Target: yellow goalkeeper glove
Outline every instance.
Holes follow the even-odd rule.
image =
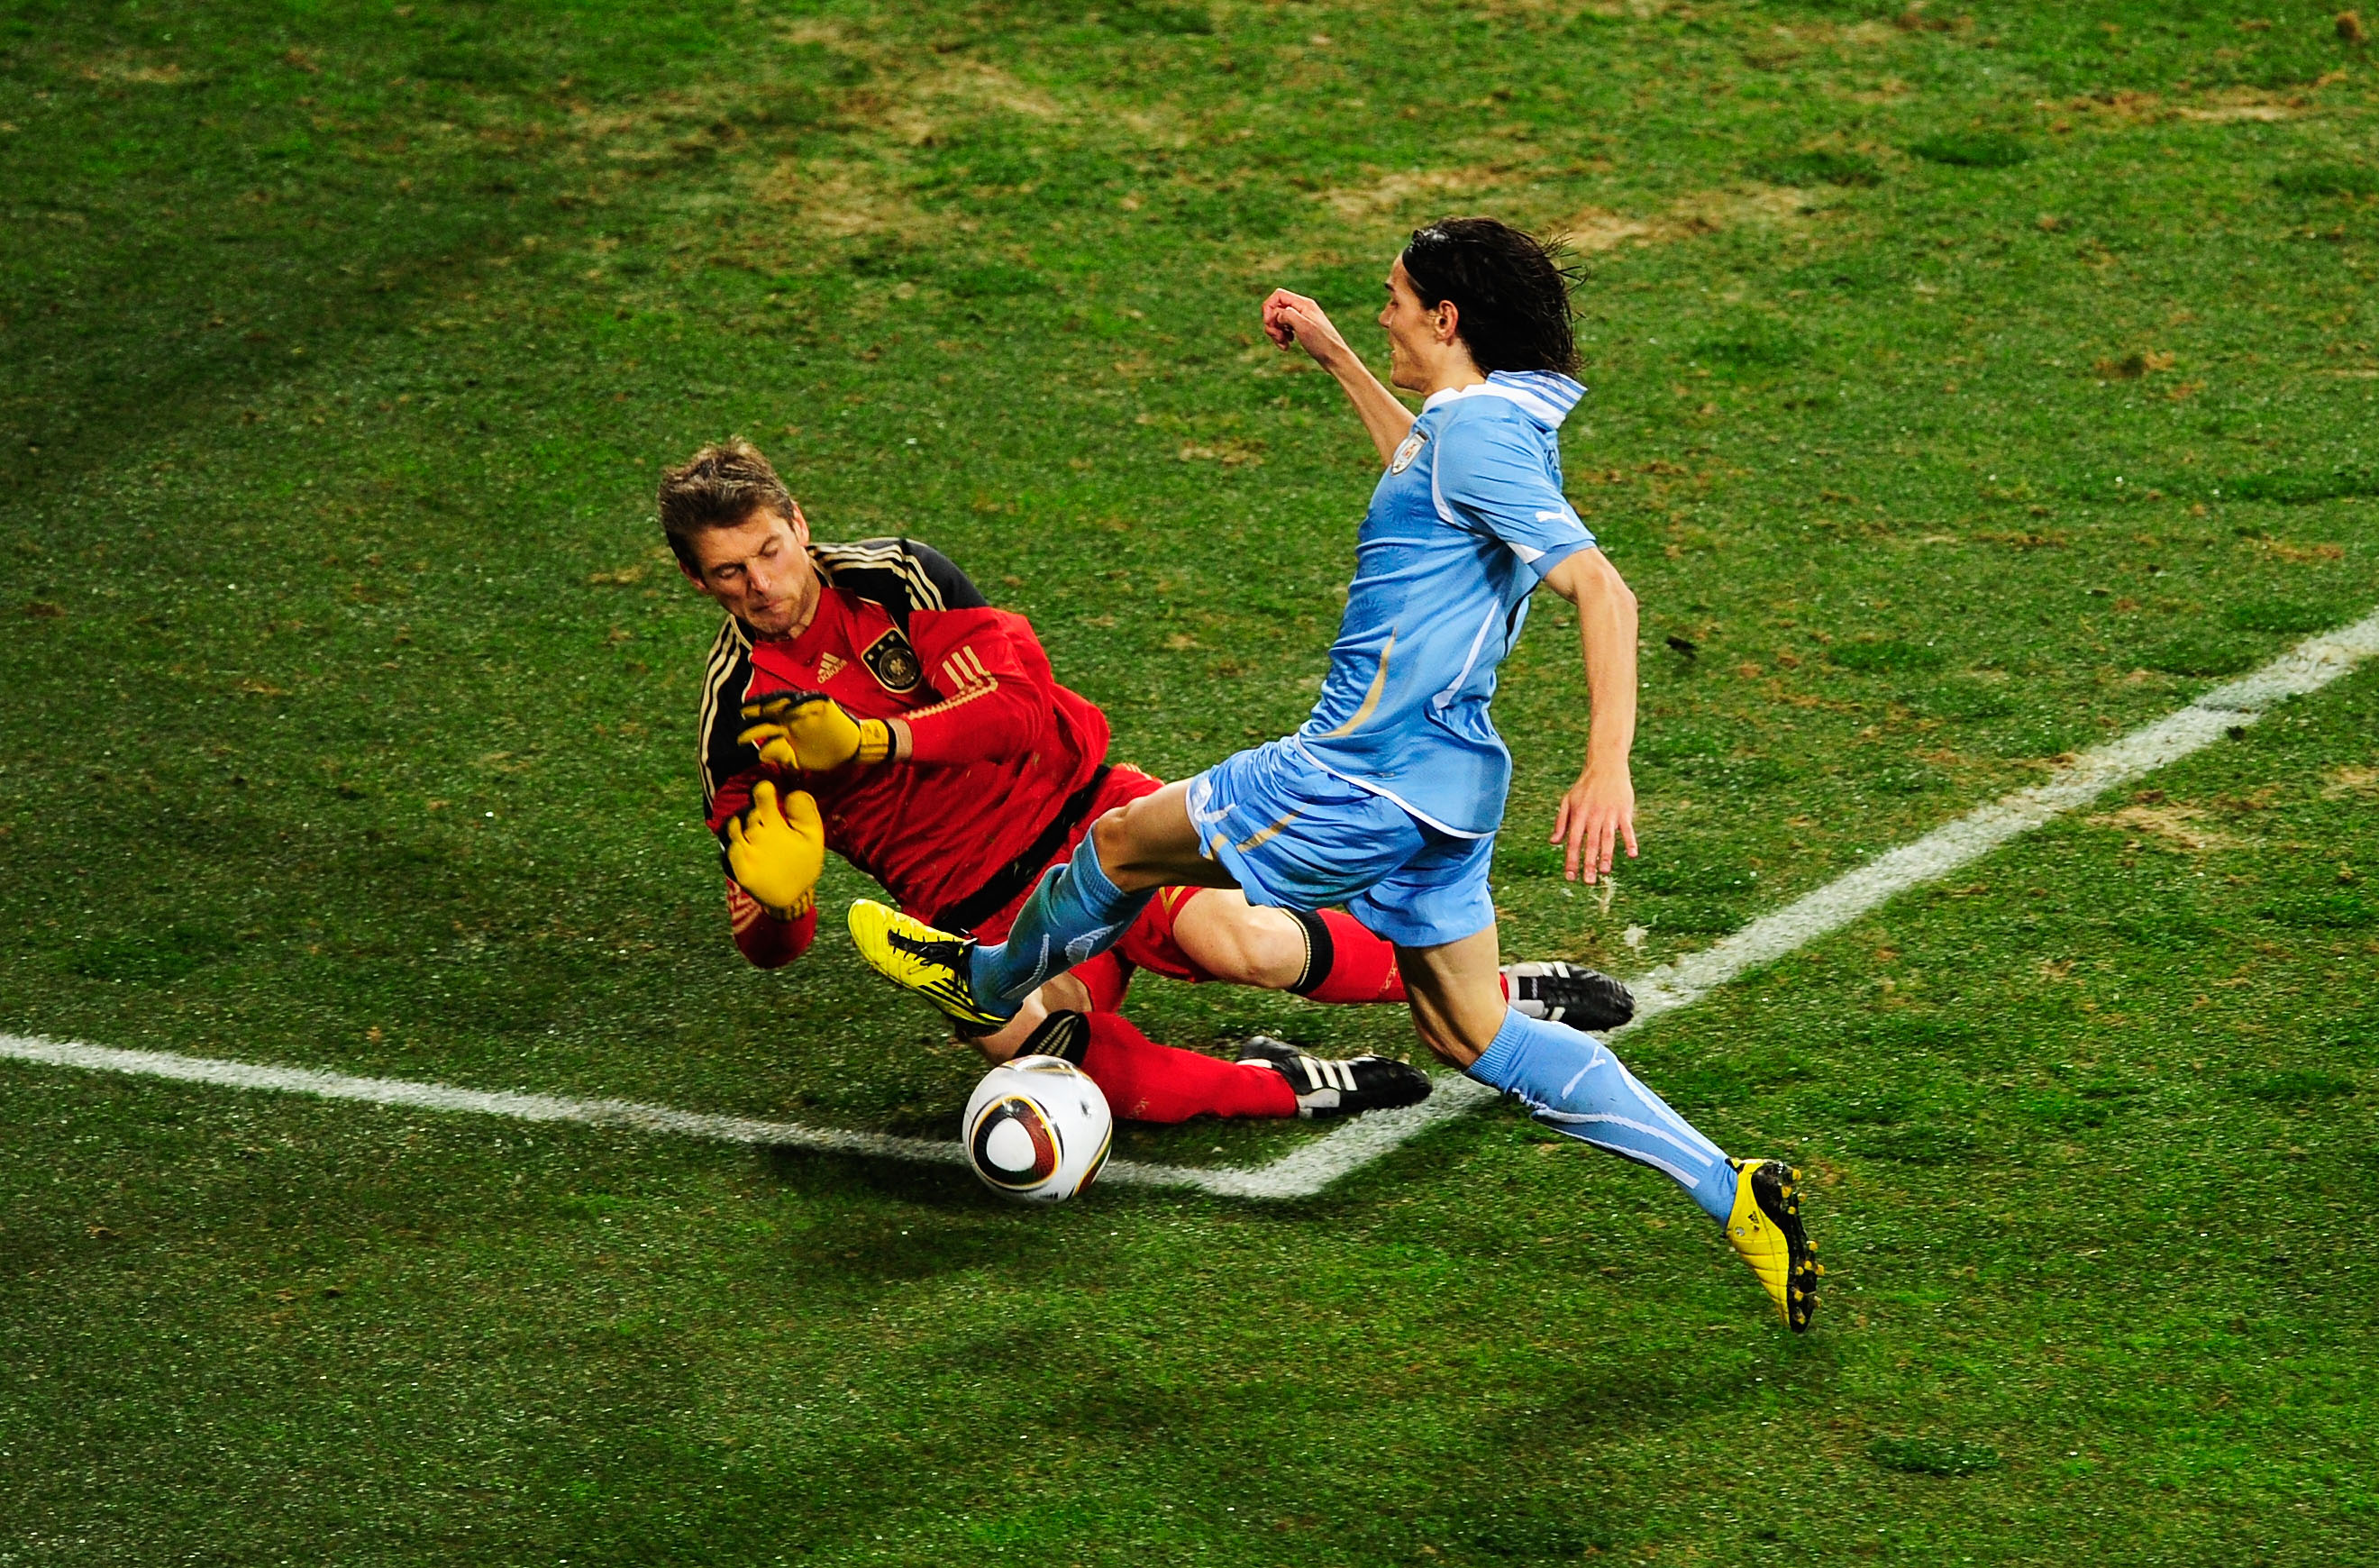
[[[774,694],[743,705],[741,712],[747,727],[738,734],[738,742],[758,747],[763,762],[809,772],[831,772],[854,760],[869,764],[883,762],[892,752],[892,734],[887,722],[877,719],[856,720],[829,697],[815,693],[795,692]]]
[[[815,907],[815,885],[824,866],[826,844],[822,820],[814,798],[805,791],[791,790],[780,804],[775,784],[763,778],[755,785],[751,806],[743,813],[728,820],[726,855],[731,874],[743,890],[771,914],[785,920],[796,918]]]

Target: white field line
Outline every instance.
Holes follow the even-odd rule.
[[[430,1082],[364,1077],[160,1052],[137,1051],[0,1034],[0,1059],[248,1089],[290,1092],[402,1108],[493,1116],[532,1122],[567,1122],[730,1142],[954,1164],[964,1163],[958,1143],[832,1129],[685,1111],[618,1100],[591,1101],[536,1094],[479,1091]],[[1100,1179],[1143,1185],[1212,1185],[1217,1191],[1236,1190],[1230,1182],[1208,1184],[1199,1178],[1237,1174],[1111,1161]]]
[[[1722,939],[1634,982],[1638,1009],[1628,1030],[1688,1004],[1739,975],[1840,929],[1911,887],[1944,875],[2063,813],[2206,746],[2232,727],[2252,724],[2279,702],[2323,688],[2379,651],[2379,610],[2360,621],[2312,639],[2247,677],[2209,693],[2186,708],[2087,754],[2042,785],[2008,795],[1876,860]],[[434,1111],[602,1126],[729,1142],[960,1164],[958,1144],[691,1112],[629,1102],[503,1092],[0,1034],[0,1059]],[[1311,1196],[1431,1128],[1496,1098],[1493,1091],[1459,1076],[1440,1078],[1431,1099],[1416,1107],[1364,1116],[1264,1167],[1202,1168],[1110,1161],[1101,1180],[1126,1185],[1197,1188],[1220,1196],[1284,1200]]]
[[[2072,766],[2041,785],[2010,794],[1877,859],[1701,950],[1630,983],[1637,1002],[1635,1018],[1615,1035],[1690,1003],[1739,975],[1844,927],[1901,892],[1954,871],[2034,827],[2208,745],[2232,727],[2250,725],[2280,702],[2321,689],[2379,652],[2379,610],[2357,622],[2309,639],[2279,658],[2166,718],[2081,755]],[[1430,1100],[1407,1110],[1365,1116],[1250,1176],[1252,1195],[1279,1198],[1306,1197],[1381,1157],[1421,1131],[1497,1097],[1495,1092],[1467,1078],[1441,1077]]]

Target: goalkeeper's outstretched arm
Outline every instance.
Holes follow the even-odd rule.
[[[745,775],[732,781],[713,803],[727,879],[727,899],[731,925],[739,950],[755,966],[771,970],[791,961],[808,948],[815,932],[815,884],[823,868],[826,848],[823,825],[815,800],[804,791],[791,789],[781,795],[771,778]]]
[[[746,700],[740,708],[744,726],[736,738],[772,766],[808,773],[830,773],[854,762],[871,766],[884,762],[948,765],[1031,754],[1052,726],[1052,706],[1045,690],[1047,659],[1023,618],[986,609],[941,612],[929,623],[922,615],[912,622],[910,640],[945,696],[890,718],[858,718],[824,694],[800,690],[774,692]]]
[[[763,970],[775,970],[793,961],[808,949],[815,935],[816,915],[814,907],[792,920],[772,915],[731,878],[726,881],[726,899],[733,938],[739,951],[753,965]]]

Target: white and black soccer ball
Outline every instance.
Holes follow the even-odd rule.
[[[1053,1202],[1074,1197],[1093,1184],[1108,1155],[1114,1121],[1104,1093],[1088,1076],[1060,1057],[1027,1055],[994,1067],[984,1076],[970,1099],[961,1124],[961,1140],[971,1167],[988,1187],[1004,1196],[1024,1201]]]

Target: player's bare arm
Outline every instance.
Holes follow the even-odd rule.
[[[1333,375],[1354,405],[1378,450],[1384,466],[1411,427],[1414,416],[1388,387],[1383,384],[1342,336],[1316,300],[1277,288],[1262,304],[1262,325],[1267,336],[1281,349],[1301,348],[1322,368]]]
[[[1314,299],[1276,288],[1262,304],[1262,330],[1280,349],[1301,347],[1340,383],[1361,418],[1384,466],[1390,464],[1415,421],[1412,413],[1364,364]],[[1459,334],[1460,308],[1451,298],[1425,304],[1399,259],[1383,282],[1386,298],[1377,320],[1390,341],[1390,378],[1395,387],[1426,396],[1442,390],[1476,384],[1486,380]]]
[[[1545,579],[1546,585],[1578,609],[1581,652],[1589,696],[1589,730],[1587,757],[1579,777],[1562,798],[1549,842],[1564,846],[1564,877],[1591,884],[1612,870],[1616,850],[1622,844],[1630,858],[1637,853],[1629,759],[1636,723],[1637,600],[1616,569],[1599,549],[1588,549],[1564,559]]]

